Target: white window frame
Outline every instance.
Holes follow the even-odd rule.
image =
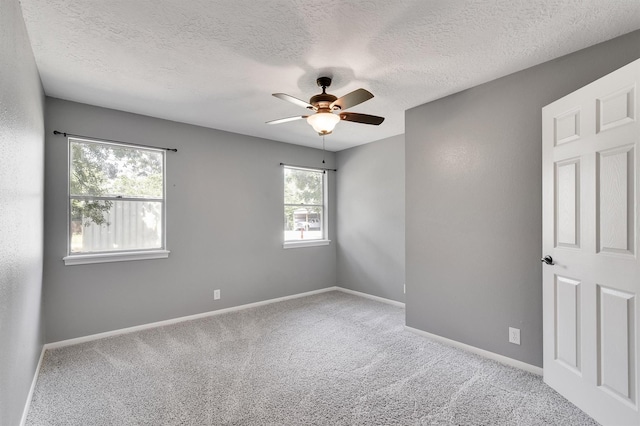
[[[95,140],[77,137],[67,137],[67,196],[66,200],[67,208],[66,220],[67,224],[67,255],[63,259],[66,265],[76,265],[128,261],[167,258],[170,252],[166,248],[166,151],[162,149],[143,147],[132,144],[99,140]],[[114,196],[106,197],[87,196],[88,199],[94,199],[120,201],[146,201],[161,202],[162,206],[161,231],[162,229],[161,247],[156,249],[140,249],[112,250],[100,252],[84,253],[71,253],[71,246],[72,233],[71,224],[71,200],[84,197],[71,196],[70,188],[71,182],[71,164],[72,160],[71,149],[72,141],[105,145],[118,146],[134,149],[156,151],[162,154],[163,170],[163,186],[162,199],[152,198],[126,198]]]
[[[283,194],[284,197],[284,169],[290,169],[324,173],[323,174],[323,186],[322,225],[323,235],[321,239],[303,240],[284,240],[284,232],[286,224],[286,219],[283,223],[283,248],[286,249],[311,247],[320,246],[325,246],[330,244],[331,240],[328,239],[329,231],[329,216],[328,177],[328,173],[326,170],[313,168],[287,165],[283,165],[282,170]],[[294,205],[284,203],[283,199],[283,209],[287,206],[292,206]],[[315,207],[318,205],[312,205]]]

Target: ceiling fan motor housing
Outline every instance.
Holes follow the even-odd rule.
[[[318,111],[322,109],[330,110],[330,104],[336,100],[337,100],[337,97],[331,94],[324,93],[318,94],[314,96],[310,99],[309,103],[318,109]]]

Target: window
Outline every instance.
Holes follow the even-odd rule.
[[[168,257],[168,253],[165,249],[165,181],[164,177],[165,161],[165,150],[138,147],[129,145],[69,138],[69,181],[68,256],[64,259],[66,264],[91,263]]]
[[[284,234],[285,248],[328,244],[326,229],[326,174],[323,170],[309,169],[285,166],[284,171]]]

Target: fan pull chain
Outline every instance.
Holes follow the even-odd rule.
[[[323,145],[323,158],[322,163],[325,164],[325,135],[322,135]]]

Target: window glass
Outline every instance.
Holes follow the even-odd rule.
[[[325,239],[325,208],[324,204],[325,172],[321,170],[304,169],[284,167],[284,241],[292,241]]]
[[[69,253],[73,254],[164,249],[164,151],[109,143],[75,139],[69,139],[69,194],[70,230]]]

